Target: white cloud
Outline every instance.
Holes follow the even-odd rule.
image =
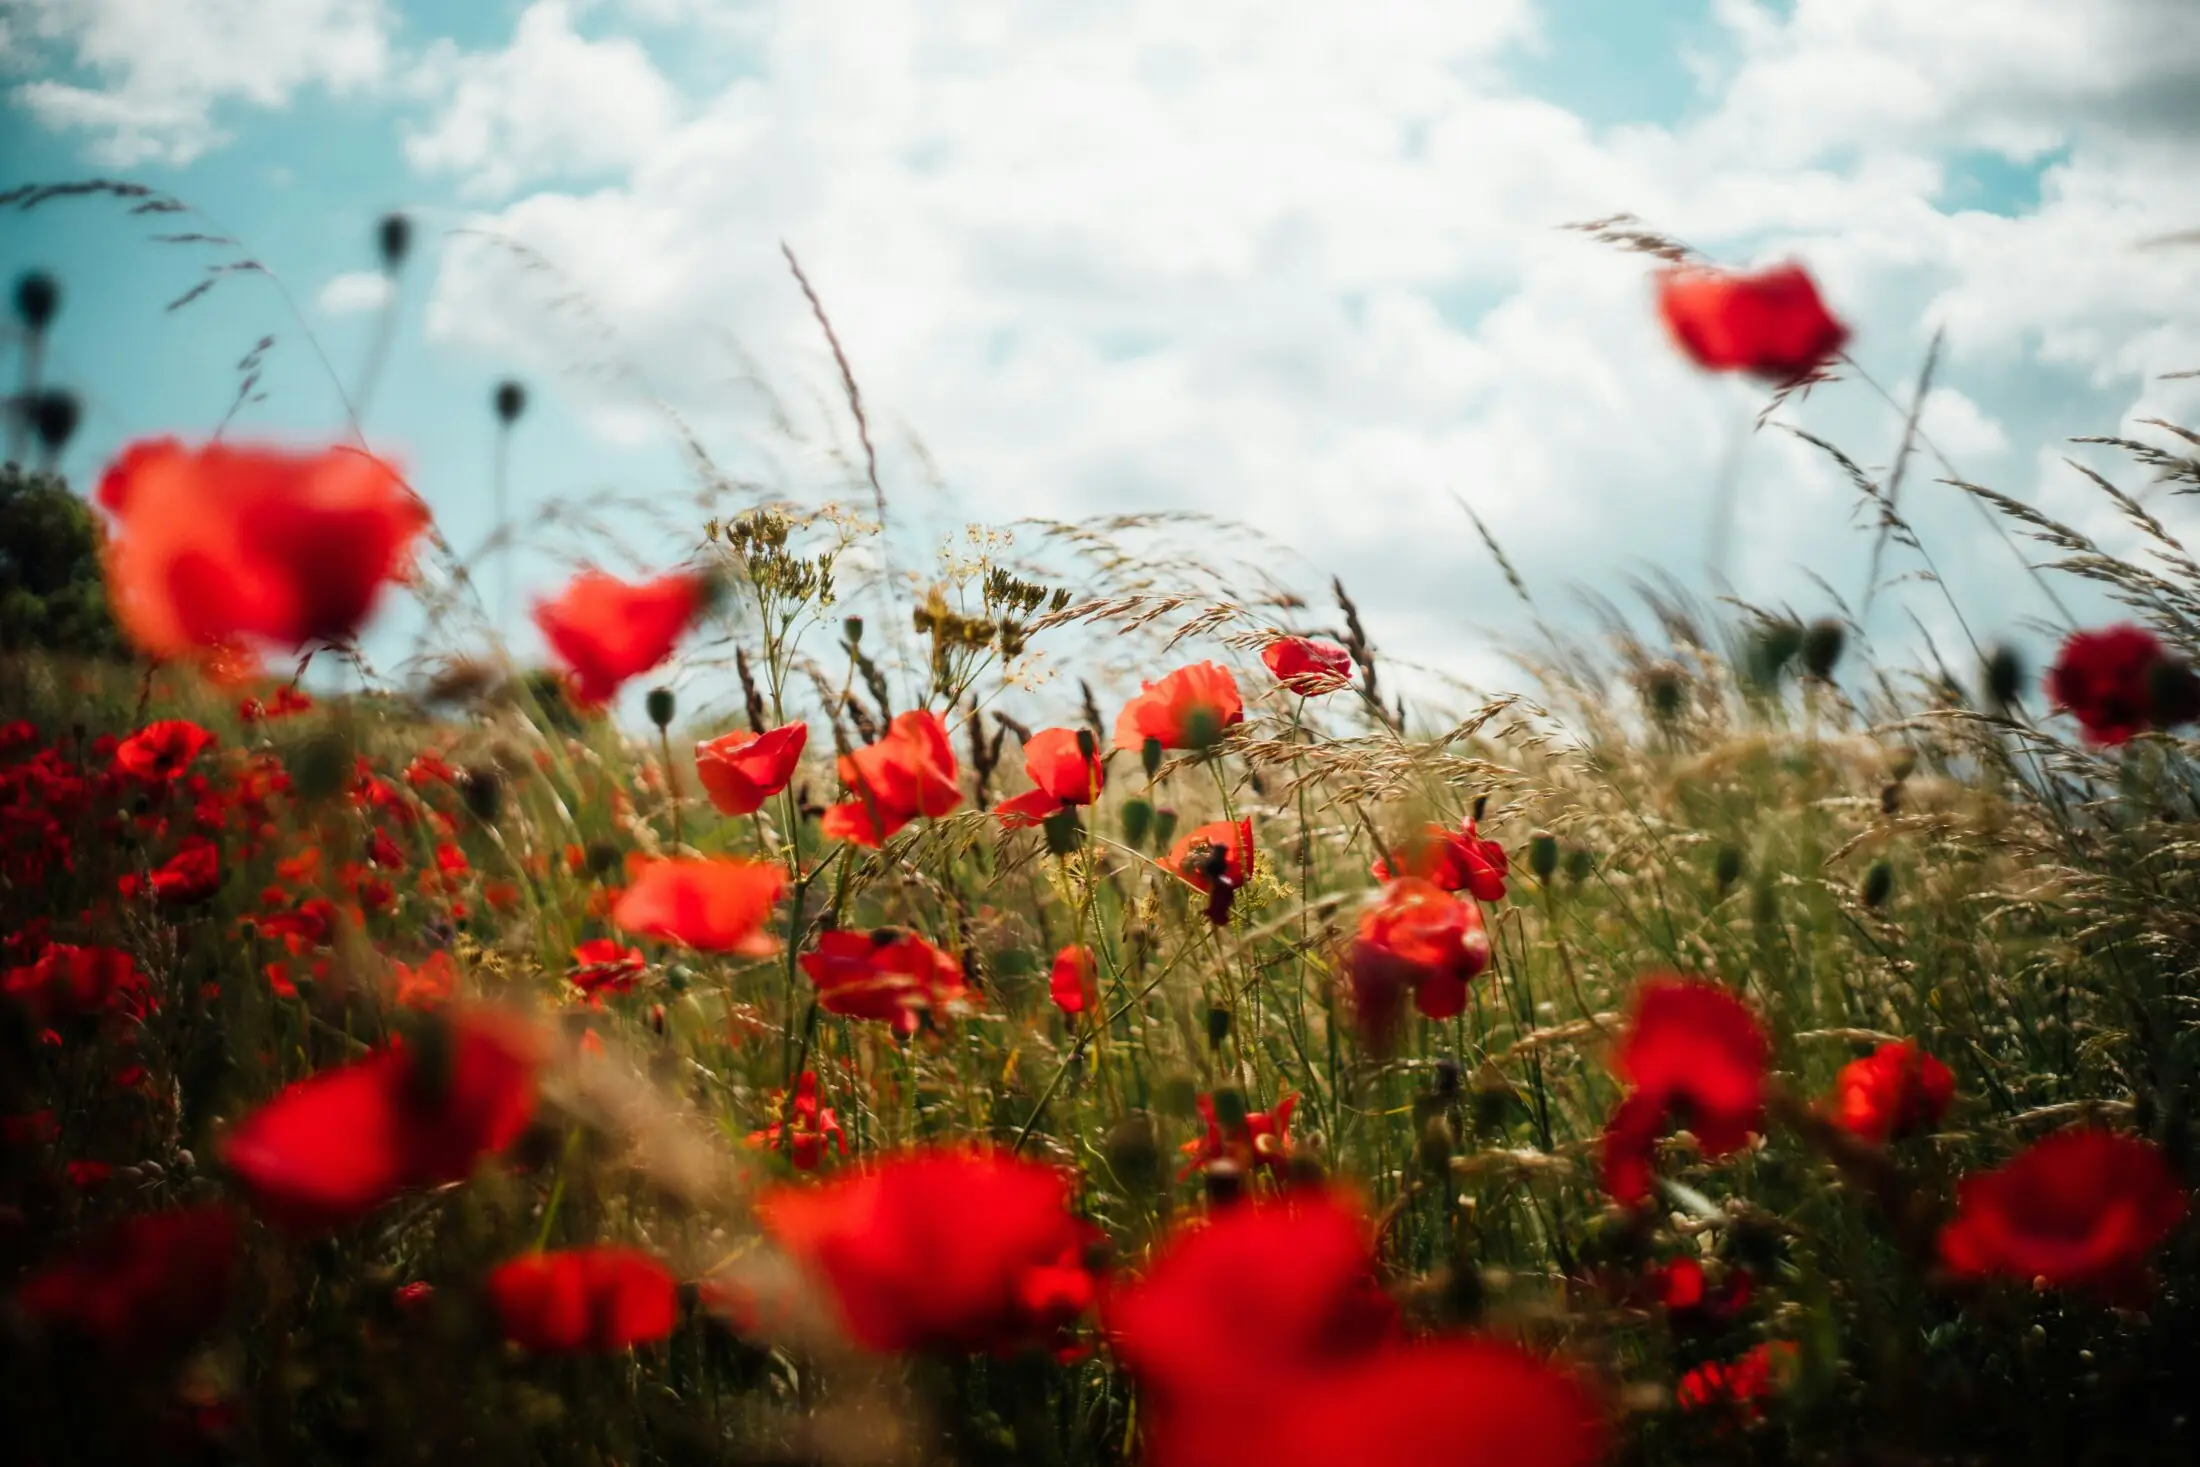
[[[459,174],[470,191],[482,196],[502,195],[521,183],[599,174],[638,165],[663,143],[677,122],[679,99],[640,45],[628,38],[589,40],[574,31],[572,7],[557,0],[537,0],[520,15],[510,47],[498,52],[463,55],[446,46],[425,60],[415,87],[438,100],[437,116],[424,130],[406,138],[406,153],[414,166],[426,172]]]
[[[814,446],[843,425],[830,363],[776,246],[790,240],[825,298],[881,423],[891,492],[920,517],[1198,508],[1248,519],[1361,587],[1370,612],[1433,657],[1447,629],[1515,613],[1451,496],[1466,495],[1545,597],[1580,582],[1604,593],[1647,564],[1697,578],[1724,464],[1738,463],[1737,582],[1759,597],[1818,597],[1792,570],[1807,563],[1856,590],[1869,535],[1850,533],[1854,496],[1815,449],[1750,425],[1763,394],[1689,372],[1656,336],[1642,261],[1555,231],[1560,222],[1629,208],[1737,261],[1800,254],[1857,329],[1859,358],[1900,396],[1937,324],[1953,348],[1926,424],[1951,459],[2031,470],[2032,433],[2113,425],[2157,371],[2200,366],[2200,251],[2132,252],[2133,241],[2200,222],[2200,149],[2167,125],[2181,81],[2200,97],[2200,53],[2166,26],[2172,0],[1983,0],[1722,6],[1739,46],[1690,123],[1599,130],[1507,84],[1505,47],[1530,33],[1530,5],[1143,3],[1114,7],[815,0],[782,12],[761,68],[648,136],[608,187],[535,192],[482,221],[557,261],[661,395],[725,444],[765,439],[755,393],[732,390],[734,335],[784,383]],[[597,328],[543,307],[542,282],[478,245],[447,252],[429,318],[440,337],[545,368],[595,360],[607,349]],[[2007,219],[1943,202],[1964,149],[2057,155],[2037,208]],[[1875,466],[1891,458],[1902,415],[1860,386],[1843,386],[1789,409]],[[2099,417],[2052,428],[1997,401],[1999,379],[2029,360],[2091,384]],[[912,423],[953,486],[953,508],[930,509],[891,424]],[[498,154],[552,158],[561,121],[504,109]],[[1967,547],[1980,531],[1950,495],[1920,491],[1904,504]],[[1991,597],[2008,595],[2006,551],[1942,565]],[[443,166],[481,169],[488,149]]]
[[[22,38],[85,75],[79,82],[44,77],[12,88],[12,98],[48,128],[87,133],[92,156],[110,166],[127,167],[150,161],[184,164],[229,139],[216,113],[224,104],[239,103],[262,109],[281,109],[299,89],[317,85],[338,93],[355,92],[378,83],[387,69],[393,16],[382,0],[19,0],[15,16]]]
[[[378,310],[386,304],[392,293],[392,283],[386,275],[377,271],[356,271],[339,274],[328,280],[317,295],[316,304],[321,314],[328,316],[345,316]]]

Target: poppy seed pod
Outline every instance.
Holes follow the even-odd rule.
[[[384,273],[393,275],[400,269],[409,253],[412,235],[411,221],[401,212],[391,212],[383,216],[378,223],[376,234],[377,249]]]
[[[1151,829],[1155,812],[1151,803],[1143,799],[1134,797],[1124,802],[1120,814],[1121,828],[1125,843],[1134,848],[1142,845]]]
[[[864,630],[864,621],[860,616],[850,615],[843,620],[843,633],[846,642],[851,648],[860,644]]]
[[[26,330],[34,334],[44,332],[57,313],[60,301],[60,288],[56,279],[45,271],[31,270],[18,277],[14,292],[14,304],[16,312]]]
[[[507,379],[497,384],[493,394],[493,409],[500,423],[509,426],[517,421],[524,413],[527,402],[527,391],[523,384],[513,379]]]
[[[673,720],[676,710],[675,696],[670,688],[658,687],[649,691],[645,700],[645,709],[650,722],[660,730],[667,729]]]
[[[1547,832],[1538,832],[1531,837],[1529,844],[1530,868],[1539,881],[1547,883],[1556,871],[1559,863],[1559,849],[1556,837]]]
[[[25,410],[32,432],[48,455],[58,455],[74,435],[81,418],[81,405],[75,394],[61,389],[47,389],[34,394]]]
[[[1805,631],[1802,639],[1801,654],[1805,670],[1814,678],[1822,681],[1830,678],[1844,651],[1847,631],[1838,619],[1828,617],[1814,621]]]

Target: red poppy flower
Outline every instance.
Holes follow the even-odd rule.
[[[176,657],[239,642],[265,642],[287,647],[349,640],[365,621],[383,584],[409,573],[411,541],[429,522],[428,510],[388,465],[364,452],[340,447],[305,454],[213,444],[195,451],[165,439],[133,444],[106,471],[97,499],[113,518],[105,559],[110,601],[137,646],[153,656]]]
[[[969,995],[960,963],[913,934],[889,927],[867,933],[838,930],[822,933],[816,950],[801,957],[801,967],[817,987],[819,1005],[827,1012],[890,1023],[897,1034],[913,1034],[927,1015],[936,1024]]]
[[[437,1008],[449,1002],[458,990],[458,972],[448,951],[436,950],[415,966],[392,961],[392,996],[400,1007],[421,1011]]]
[[[1848,338],[1848,329],[1828,312],[1809,274],[1800,265],[1790,264],[1747,275],[1697,267],[1680,267],[1661,272],[1657,278],[1658,310],[1673,340],[1698,366],[1711,371],[1746,371],[1786,383],[1810,374],[1839,354]]]
[[[2200,680],[2184,662],[2171,657],[2155,635],[2136,625],[2123,624],[2071,633],[2045,679],[2053,705],[2074,715],[2088,743],[2114,747],[2149,729],[2168,728],[2200,717]]]
[[[663,1264],[645,1251],[617,1245],[597,1245],[566,1250],[533,1253],[509,1260],[489,1273],[486,1291],[506,1339],[538,1353],[610,1353],[668,1337],[677,1322],[677,1282]]]
[[[231,1129],[222,1150],[225,1164],[258,1209],[283,1226],[303,1231],[337,1227],[363,1216],[405,1190],[464,1180],[481,1160],[507,1149],[525,1131],[536,1102],[534,1036],[506,1017],[484,1010],[450,1010],[433,1021],[434,1043],[389,1048],[290,1085]]]
[[[1263,663],[1286,689],[1301,696],[1325,695],[1349,687],[1352,677],[1352,657],[1345,648],[1329,643],[1293,636],[1270,642],[1261,652]]]
[[[1399,1331],[1398,1311],[1378,1280],[1374,1225],[1355,1203],[1340,1195],[1309,1190],[1272,1202],[1251,1201],[1212,1212],[1172,1230],[1144,1274],[1107,1291],[1101,1314],[1115,1355],[1157,1400],[1165,1438],[1175,1418],[1187,1412],[1233,1420],[1272,1410],[1302,1372],[1327,1371],[1370,1354]]]
[[[777,951],[777,945],[762,929],[786,889],[787,874],[775,864],[732,858],[698,859],[680,858],[649,861],[642,866],[612,909],[611,920],[625,930],[681,944],[702,951],[762,955]]]
[[[1226,923],[1237,891],[1242,888],[1252,869],[1254,857],[1252,823],[1249,817],[1235,822],[1212,822],[1196,828],[1177,839],[1168,857],[1156,863],[1208,896],[1207,917],[1216,926]]]
[[[1765,1035],[1747,1006],[1715,983],[1673,975],[1647,979],[1637,987],[1631,1021],[1614,1058],[1614,1070],[1632,1087],[1608,1121],[1602,1144],[1605,1187],[1623,1205],[1636,1206],[1650,1198],[1654,1144],[1671,1117],[1689,1128],[1706,1157],[1722,1157],[1743,1148],[1762,1121],[1764,1071],[1770,1050]]]
[[[115,749],[114,764],[122,772],[148,784],[164,785],[176,779],[200,754],[215,743],[214,735],[189,720],[157,721],[125,739]]]
[[[1004,824],[1015,829],[1041,825],[1047,818],[1063,810],[1095,803],[1104,783],[1104,767],[1096,751],[1086,755],[1090,737],[1088,732],[1063,728],[1051,728],[1036,733],[1023,749],[1025,767],[1036,788],[1001,804],[997,813]]]
[[[1294,1093],[1284,1095],[1271,1112],[1246,1112],[1241,1125],[1224,1126],[1211,1095],[1199,1094],[1195,1104],[1206,1125],[1205,1134],[1183,1143],[1179,1150],[1189,1158],[1179,1175],[1181,1181],[1212,1161],[1228,1160],[1246,1172],[1258,1167],[1276,1169],[1290,1157],[1289,1125],[1298,1096]]]
[[[1930,1130],[1938,1124],[1954,1096],[1954,1077],[1945,1065],[1910,1042],[1882,1043],[1871,1055],[1848,1063],[1838,1074],[1835,1086],[1835,1120],[1860,1138],[1876,1145]]]
[[[1055,956],[1050,975],[1050,998],[1064,1014],[1073,1015],[1098,1008],[1097,960],[1090,948],[1080,945],[1062,947]]]
[[[171,858],[151,874],[149,885],[155,898],[165,904],[175,906],[191,905],[211,898],[219,888],[221,881],[220,850],[213,841],[193,835],[185,839]]]
[[[2052,1135],[2028,1148],[1998,1170],[1966,1177],[1959,1183],[1957,1216],[1942,1230],[1939,1247],[1944,1264],[1961,1275],[2000,1275],[2057,1286],[2116,1288],[2137,1276],[2147,1253],[2167,1238],[2186,1214],[2186,1197],[2159,1149],[2145,1140],[2083,1126]]]
[[[37,1023],[48,1024],[60,1018],[145,1007],[149,1001],[145,981],[128,953],[108,947],[49,944],[34,963],[9,970],[0,979],[0,991],[26,1005]]]
[[[572,950],[573,969],[569,980],[594,1002],[604,993],[621,994],[631,992],[645,970],[645,958],[639,949],[621,946],[611,939],[599,938],[581,943]]]
[[[1371,1044],[1381,1047],[1395,1034],[1406,992],[1411,991],[1416,1008],[1429,1019],[1446,1019],[1464,1011],[1470,982],[1490,964],[1491,948],[1479,908],[1421,880],[1407,876],[1384,887],[1360,920],[1350,959],[1351,981],[1361,1028]]]
[[[270,698],[249,697],[240,701],[238,708],[239,720],[246,723],[269,721],[309,711],[315,706],[310,696],[288,684],[278,688]]]
[[[1693,1368],[1682,1376],[1676,1387],[1676,1403],[1685,1411],[1723,1410],[1738,1413],[1744,1420],[1761,1420],[1766,1402],[1785,1389],[1800,1351],[1793,1341],[1768,1341],[1757,1345],[1733,1362],[1710,1361]]]
[[[767,799],[784,789],[796,768],[807,741],[807,724],[798,721],[760,734],[738,729],[696,746],[698,776],[714,806],[726,816],[753,815]]]
[[[575,697],[585,705],[609,702],[623,683],[664,663],[705,604],[706,582],[697,574],[675,573],[631,584],[592,569],[577,575],[555,600],[537,602],[532,617],[554,654],[572,672]]]
[[[883,738],[838,759],[838,775],[855,799],[826,809],[821,826],[824,836],[874,848],[919,815],[934,819],[952,810],[962,797],[956,784],[958,768],[942,719],[935,713],[918,709],[895,716]]]
[[[1093,1304],[1097,1284],[1086,1258],[1098,1235],[1070,1212],[1070,1177],[1059,1169],[977,1146],[909,1151],[813,1186],[771,1188],[756,1202],[759,1220],[791,1256],[829,1286],[850,1337],[874,1352],[937,1349],[999,1352],[1051,1344]]]
[[[235,1266],[238,1221],[229,1208],[216,1205],[173,1210],[134,1217],[104,1229],[69,1254],[37,1270],[21,1284],[16,1302],[31,1317],[90,1339],[117,1355],[158,1355],[186,1347],[215,1322],[225,1306]]]
[[[1211,661],[1176,669],[1157,682],[1142,682],[1142,691],[1121,709],[1115,731],[1115,747],[1140,753],[1148,739],[1157,740],[1163,749],[1196,750],[1211,746],[1230,727],[1243,721],[1243,698],[1230,670]]]
[[[1737,1318],[1754,1293],[1747,1272],[1730,1268],[1715,1285],[1699,1259],[1685,1256],[1653,1266],[1647,1278],[1650,1296],[1667,1311],[1670,1322],[1677,1331],[1721,1328]]]
[[[1456,829],[1432,823],[1406,849],[1374,862],[1370,870],[1377,880],[1388,882],[1399,877],[1418,877],[1450,892],[1464,891],[1483,903],[1501,901],[1506,894],[1507,856],[1501,844],[1478,837],[1476,822],[1470,819]]]
[[[844,1158],[847,1153],[845,1136],[833,1109],[819,1104],[818,1081],[815,1071],[805,1071],[798,1077],[791,1102],[785,1102],[787,1119],[751,1133],[748,1142],[770,1152],[784,1149],[791,1165],[800,1171],[815,1172],[821,1163],[828,1144],[836,1147]],[[791,1134],[786,1130],[791,1120]]]

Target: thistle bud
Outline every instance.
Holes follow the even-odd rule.
[[[394,276],[402,266],[410,250],[412,230],[409,218],[401,212],[391,212],[383,216],[377,226],[376,240],[379,257],[385,274]]]
[[[661,731],[667,729],[672,722],[676,711],[676,699],[672,690],[663,686],[649,690],[645,700],[645,709],[650,722]]]
[[[45,271],[31,270],[18,277],[14,292],[15,310],[25,329],[33,335],[44,332],[57,313],[60,302],[60,288],[55,278]]]
[[[1894,882],[1894,872],[1890,863],[1883,859],[1873,863],[1868,869],[1861,886],[1860,896],[1864,905],[1869,908],[1877,908],[1885,903],[1891,893]]]
[[[1141,749],[1141,759],[1142,767],[1149,781],[1156,776],[1161,765],[1164,752],[1159,738],[1149,737],[1143,741]]]
[[[1134,797],[1125,801],[1120,812],[1121,829],[1125,843],[1135,849],[1142,845],[1151,829],[1155,813],[1152,804],[1143,798]]]
[[[1540,882],[1548,883],[1557,870],[1559,862],[1559,846],[1555,836],[1547,832],[1537,832],[1531,836],[1529,844],[1530,868]]]
[[[513,379],[506,379],[498,384],[493,393],[493,407],[499,422],[507,427],[516,422],[523,414],[527,403],[527,391],[523,384]]]
[[[1811,677],[1823,681],[1830,678],[1845,649],[1846,629],[1840,620],[1828,617],[1815,621],[1803,632],[1801,644],[1801,656],[1805,670]]]

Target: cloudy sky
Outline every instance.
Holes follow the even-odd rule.
[[[1859,366],[1901,398],[1938,329],[1948,346],[1924,425],[1955,468],[2124,542],[2063,460],[2068,437],[2199,415],[2200,334],[2200,247],[2149,243],[2200,227],[2200,23],[2189,0],[1357,0],[1122,0],[528,0],[0,0],[3,184],[101,174],[139,179],[191,201],[281,281],[236,274],[182,311],[162,307],[234,251],[146,241],[176,223],[71,200],[0,221],[0,269],[50,266],[69,292],[52,359],[92,408],[67,465],[82,482],[131,434],[210,431],[236,394],[236,362],[263,333],[277,338],[244,428],[289,437],[343,430],[336,380],[357,383],[383,299],[370,234],[382,210],[411,210],[422,240],[401,281],[399,336],[365,430],[404,463],[461,545],[486,530],[490,385],[515,372],[537,388],[512,464],[521,503],[618,491],[675,503],[685,470],[652,399],[672,405],[728,466],[807,500],[850,497],[834,368],[779,250],[789,243],[824,296],[876,415],[886,485],[909,534],[937,538],[966,520],[1190,509],[1250,520],[1274,537],[1287,575],[1342,572],[1386,647],[1500,681],[1494,645],[1524,638],[1520,612],[1457,505],[1471,503],[1561,621],[1577,589],[1616,596],[1653,568],[1702,586],[1722,477],[1738,505],[1727,567],[1741,592],[1812,613],[1862,589],[1869,543],[1838,473],[1785,433],[1751,430],[1763,392],[1692,372],[1662,343],[1647,309],[1649,264],[1557,227],[1626,210],[1734,265],[1802,258],[1853,329]],[[2007,550],[1926,463],[1904,492],[1938,566],[1983,630],[2015,627],[2045,609]],[[1893,455],[1900,412],[1853,380],[1780,412],[1876,467]],[[1871,629],[1882,642],[1956,635],[1939,594],[1915,584],[1881,600]]]

